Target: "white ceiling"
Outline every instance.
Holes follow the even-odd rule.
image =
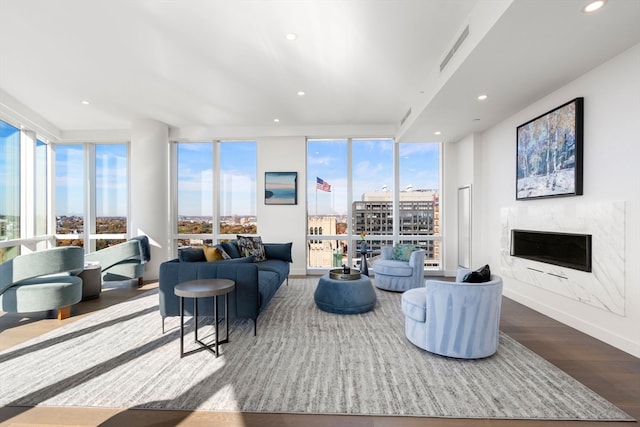
[[[580,12],[586,0],[317,0],[0,0],[0,104],[8,105],[1,98],[18,100],[62,131],[129,129],[134,120],[146,117],[164,122],[174,128],[197,127],[273,128],[339,126],[387,126],[404,139],[421,138],[441,129],[443,140],[454,140],[472,131],[480,131],[640,41],[640,0],[609,0],[605,8],[592,16]],[[466,25],[471,29],[469,36],[442,74],[438,66]],[[479,104],[475,96],[486,91],[490,98]],[[399,122],[410,107],[412,112],[403,127]],[[297,33],[296,41],[285,40],[286,33]]]

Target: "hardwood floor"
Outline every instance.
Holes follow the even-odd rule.
[[[128,410],[89,408],[0,407],[0,426],[24,427],[29,426],[198,426],[215,425],[237,427],[272,426],[405,427],[432,426],[455,427],[530,427],[545,426],[602,427],[635,426],[638,422],[587,422],[565,421],[446,419],[438,418],[390,417],[240,413],[225,413],[178,411]],[[640,420],[640,360],[510,300],[505,298],[502,305],[501,330],[520,342],[598,393],[635,418]],[[14,314],[2,313],[0,317],[0,350],[6,349],[52,329],[76,320],[93,312],[140,294],[157,286],[157,281],[140,287],[127,285],[107,287],[98,299],[82,302],[73,307],[73,317],[60,321],[41,314],[29,318]]]

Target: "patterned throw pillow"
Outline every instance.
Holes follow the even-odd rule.
[[[255,262],[258,262],[266,260],[265,250],[260,236],[243,236],[237,235],[237,243],[238,249],[241,255],[245,257],[252,256],[255,258]]]
[[[416,246],[412,244],[398,244],[394,246],[392,252],[392,259],[394,260],[409,261],[412,252],[416,250]]]

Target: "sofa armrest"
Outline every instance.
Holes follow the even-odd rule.
[[[265,254],[267,259],[275,259],[284,261],[292,263],[292,257],[291,253],[292,247],[292,242],[286,243],[263,243]]]

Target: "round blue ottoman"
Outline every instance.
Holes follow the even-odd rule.
[[[314,299],[316,304],[321,310],[332,313],[341,314],[354,314],[363,313],[372,310],[376,304],[377,296],[369,278],[363,274],[359,279],[351,280],[336,280],[329,277],[329,274],[324,274],[319,281],[314,294]]]

